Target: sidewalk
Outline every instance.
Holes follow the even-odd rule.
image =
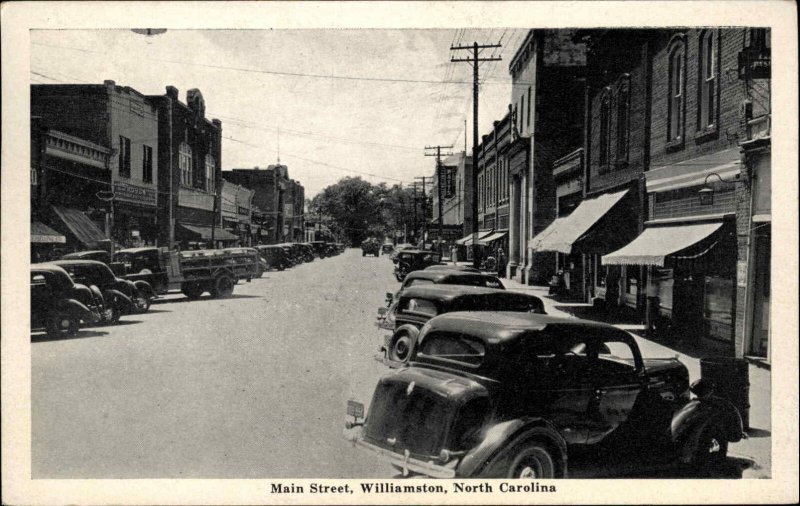
[[[510,279],[501,279],[507,289],[536,295],[543,300],[547,313],[551,315],[572,318],[577,317],[609,323],[634,335],[644,357],[675,357],[685,364],[689,372],[691,382],[700,378],[700,360],[703,356],[702,351],[685,343],[674,344],[655,341],[644,337],[645,326],[640,323],[627,320],[622,316],[596,311],[587,303],[561,302],[548,295],[548,286],[527,286]],[[742,478],[770,478],[771,471],[771,371],[750,364],[749,369],[750,390],[749,394],[751,407],[749,412],[750,428],[747,432],[750,439],[743,440],[730,446],[729,455],[749,464],[742,472]]]

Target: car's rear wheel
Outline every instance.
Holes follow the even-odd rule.
[[[198,283],[191,282],[193,283],[185,283],[182,287],[182,293],[190,299],[194,300],[199,299],[204,291],[202,286]]]
[[[693,459],[693,466],[695,471],[701,476],[707,476],[712,474],[727,460],[728,442],[726,439],[724,431],[720,424],[716,423],[711,423],[705,427],[699,435],[698,442]]]
[[[556,477],[556,468],[554,460],[547,447],[539,442],[535,441],[524,445],[511,459],[506,477],[514,479],[551,479]]]
[[[145,313],[149,310],[151,303],[151,298],[145,295],[140,292],[135,295],[134,302],[135,306],[138,313]]]
[[[214,283],[214,287],[212,291],[212,296],[216,298],[227,297],[232,296],[234,288],[234,284],[233,279],[229,276],[225,274],[220,274],[216,279]]]
[[[46,331],[49,337],[54,338],[61,338],[75,335],[79,329],[80,323],[78,319],[66,313],[55,313],[51,315],[47,319]]]
[[[115,302],[110,308],[110,313],[109,320],[108,318],[109,323],[115,324],[119,322],[121,316],[121,312],[119,308],[117,306]]]

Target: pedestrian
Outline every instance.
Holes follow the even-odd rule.
[[[506,256],[502,247],[498,247],[497,260],[498,277],[501,278],[505,277],[506,266],[507,262]]]

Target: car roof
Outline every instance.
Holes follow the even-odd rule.
[[[494,275],[483,273],[452,269],[441,269],[431,270],[426,269],[422,270],[414,271],[406,275],[406,279],[427,279],[436,281],[440,281],[446,278],[464,278],[468,279],[481,278],[485,278],[498,279]]]
[[[63,260],[54,260],[50,263],[60,266],[69,265],[84,265],[101,266],[107,268],[109,267],[105,263],[98,261],[86,259],[69,259]]]
[[[437,264],[426,267],[425,270],[431,270],[435,271],[440,270],[447,270],[464,272],[479,273],[483,273],[478,269],[471,266],[462,265],[446,264]]]
[[[427,285],[412,286],[404,290],[402,296],[404,298],[410,298],[415,297],[427,299],[445,300],[447,301],[452,300],[464,295],[489,294],[497,293],[508,294],[517,292],[510,292],[506,290],[466,285],[431,284]],[[519,295],[537,298],[534,296],[520,293]]]
[[[457,312],[445,313],[435,317],[428,322],[426,333],[434,331],[455,332],[477,338],[487,343],[493,344],[512,341],[522,338],[532,338],[546,331],[563,332],[563,331],[578,332],[584,335],[594,335],[599,338],[610,337],[616,337],[628,340],[632,339],[628,333],[611,325],[574,318],[568,318],[532,313],[497,311],[483,311],[481,312]]]
[[[50,262],[46,262],[44,263],[37,263],[31,264],[31,272],[53,272],[69,276],[69,274],[61,267]]]
[[[111,254],[107,251],[103,250],[87,250],[85,251],[79,251],[66,254],[61,258],[68,259],[80,258],[84,256],[94,255],[99,253],[106,254]]]
[[[118,250],[117,253],[137,253],[153,251],[158,251],[158,247],[140,247],[136,248],[130,248]]]

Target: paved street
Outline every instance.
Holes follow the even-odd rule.
[[[49,342],[42,334],[33,337],[33,475],[37,478],[177,478],[390,477],[396,473],[377,458],[355,449],[342,439],[345,403],[351,397],[368,403],[377,378],[387,370],[372,358],[383,334],[372,323],[386,291],[397,289],[388,258],[361,257],[360,250],[350,249],[340,256],[319,260],[238,285],[232,299],[189,301],[176,293],[153,305],[149,314],[124,317],[123,325],[82,330],[76,338]],[[769,373],[753,369],[751,373],[751,423],[755,437],[730,448],[747,478],[769,476]],[[547,299],[545,290],[507,283],[508,287],[542,296],[550,314],[562,314],[570,306]],[[639,338],[644,356],[659,357],[676,355],[670,348]],[[680,355],[694,379],[700,376],[697,358]]]
[[[386,369],[372,358],[382,335],[372,322],[387,289],[397,287],[388,258],[361,257],[360,250],[352,249],[337,257],[322,259],[281,272],[267,272],[263,278],[237,285],[232,299],[189,302],[181,295],[170,295],[145,315],[123,316],[124,325],[82,330],[76,338],[49,342],[36,335],[32,346],[32,470],[35,478],[178,478],[391,477],[392,468],[352,448],[342,438],[346,400],[351,396],[368,401],[376,380]]]

